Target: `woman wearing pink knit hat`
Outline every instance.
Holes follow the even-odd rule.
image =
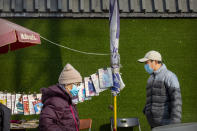
[[[76,85],[82,82],[82,78],[80,74],[72,65],[68,64],[67,64],[62,71],[59,77],[59,83],[55,85],[51,86],[47,88],[42,88],[41,90],[42,94],[42,98],[43,108],[40,116],[39,129],[41,131],[79,131],[79,119],[77,110],[75,104],[72,103],[72,97],[76,96],[78,94],[78,90]]]

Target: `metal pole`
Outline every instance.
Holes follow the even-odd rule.
[[[117,131],[117,96],[114,96],[114,131]]]

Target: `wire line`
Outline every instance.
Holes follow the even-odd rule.
[[[111,54],[98,53],[86,52],[78,50],[71,48],[70,48],[66,46],[61,45],[49,40],[46,38],[42,36],[39,36],[46,41],[48,41],[50,43],[63,48],[76,52],[89,55],[109,55]]]

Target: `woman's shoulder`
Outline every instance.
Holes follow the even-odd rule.
[[[69,101],[68,100],[63,98],[64,97],[58,96],[50,96],[52,97],[47,97],[49,98],[45,101],[44,105],[46,105],[44,106],[51,105],[55,107],[64,107],[69,106]]]

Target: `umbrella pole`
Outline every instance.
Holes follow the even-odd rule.
[[[117,96],[114,96],[114,131],[117,131]]]

